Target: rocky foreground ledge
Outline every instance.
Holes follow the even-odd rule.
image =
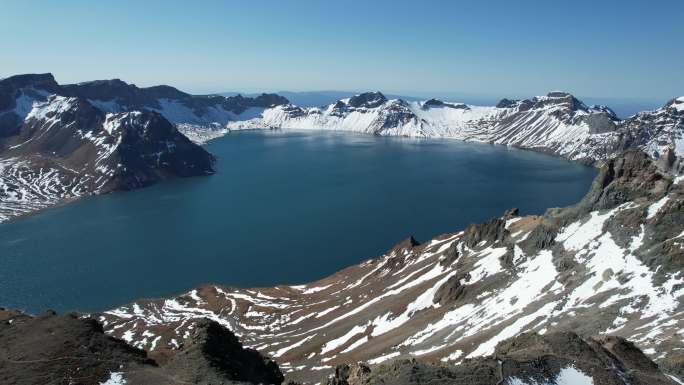
[[[262,356],[254,350],[244,349],[233,333],[214,322],[207,320],[197,322],[193,331],[184,342],[184,351],[163,361],[149,359],[146,352],[105,334],[101,324],[92,319],[82,317],[76,314],[60,315],[50,312],[34,317],[17,312],[0,309],[0,383],[16,385],[80,384],[87,385],[101,384],[114,385],[132,384],[151,385],[193,384],[281,384],[283,377],[276,363]]]
[[[42,384],[105,385],[258,384],[282,384],[285,380],[277,364],[254,350],[243,348],[233,333],[215,321],[198,320],[178,351],[164,358],[151,359],[145,351],[132,347],[121,340],[107,336],[97,321],[74,314],[60,315],[50,312],[34,317],[17,312],[0,309],[0,380],[3,384],[24,385]],[[458,364],[430,363],[420,360],[398,360],[387,364],[373,365],[357,362],[339,365],[332,374],[319,378],[318,383],[330,385],[431,384],[436,385],[493,385],[497,384],[602,385],[624,384],[641,385],[677,385],[676,379],[663,373],[652,361],[630,342],[618,337],[598,337],[583,339],[571,332],[554,332],[543,335],[526,333],[499,343],[492,356],[467,359]]]

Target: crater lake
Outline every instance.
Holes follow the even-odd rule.
[[[216,175],[179,179],[134,191],[95,196],[0,224],[0,305],[36,313],[47,309],[93,311],[106,309],[143,297],[158,297],[176,294],[204,283],[249,287],[306,283],[384,252],[412,234],[420,242],[443,233],[460,231],[469,224],[485,221],[517,206],[522,215],[543,213],[547,208],[577,203],[587,191],[597,170],[544,154],[491,145],[450,140],[400,138],[317,131],[236,131],[205,146],[217,157]]]

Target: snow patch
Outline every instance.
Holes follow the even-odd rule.
[[[123,373],[119,372],[111,372],[109,378],[105,382],[101,382],[100,385],[124,385],[128,382],[123,378]]]
[[[647,212],[647,219],[650,219],[656,216],[659,211],[669,200],[669,196],[667,195],[662,198],[656,202],[650,205]]]

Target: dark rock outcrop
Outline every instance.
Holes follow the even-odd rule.
[[[393,246],[390,250],[397,251],[401,251],[407,249],[411,249],[415,247],[420,245],[420,241],[419,243],[412,235]]]
[[[427,110],[431,108],[445,108],[462,109],[466,110],[470,108],[466,105],[461,103],[457,104],[450,103],[446,103],[440,100],[432,98],[426,101],[422,104],[422,109]]]
[[[104,334],[102,326],[94,319],[82,317],[76,314],[58,315],[50,311],[36,317],[0,308],[0,383],[18,385],[67,385],[97,385],[115,376],[127,384],[164,385],[199,384],[204,385],[227,384],[280,384],[284,378],[276,363],[262,356],[254,350],[244,349],[234,334],[215,322],[207,320],[199,323],[191,336],[184,341],[182,348],[163,362],[157,362],[147,357],[146,352],[130,346],[123,341]]]
[[[501,99],[496,105],[497,108],[509,108],[513,107],[518,103],[516,102],[518,101],[505,98],[503,99]]]
[[[113,100],[119,107],[121,111],[109,111],[114,112],[149,109],[161,109],[160,100],[164,99],[178,102],[199,114],[202,114],[212,107],[219,107],[238,114],[250,107],[268,107],[290,103],[287,99],[276,94],[262,94],[254,98],[248,98],[241,95],[226,97],[215,95],[192,95],[181,91],[173,87],[165,85],[141,88],[118,79],[99,80],[75,84],[62,85],[63,95],[108,102]]]
[[[214,157],[201,147],[193,143],[183,135],[168,121],[159,114],[154,112],[144,112],[137,116],[131,116],[123,120],[122,128],[124,132],[116,158],[117,163],[125,166],[117,168],[117,172],[113,177],[108,188],[113,190],[137,188],[165,179],[176,176],[183,177],[206,175],[214,173]],[[141,131],[141,126],[146,128]]]
[[[122,370],[152,370],[157,368],[155,362],[147,358],[146,352],[131,347],[124,342],[105,335],[100,324],[91,319],[81,319],[75,314],[58,316],[53,311],[34,317],[18,313],[10,314],[6,310],[4,315],[0,314],[0,383],[17,385],[50,384],[76,384],[91,385],[106,381],[111,372],[118,372]]]
[[[327,379],[327,385],[378,385],[382,384],[413,385],[423,384],[452,385],[546,384],[553,385],[559,384],[590,383],[596,385],[677,385],[674,381],[663,374],[655,364],[629,342],[617,337],[606,337],[583,339],[572,332],[559,332],[546,335],[526,333],[500,343],[494,356],[466,359],[456,365],[427,363],[416,360],[399,360],[374,366],[361,363],[338,366],[332,376]]]
[[[449,278],[443,285],[439,287],[434,296],[433,301],[435,303],[439,303],[440,305],[453,304],[457,302],[463,295],[467,285],[460,283],[464,279],[464,275],[456,275]]]
[[[572,332],[555,332],[544,335],[525,333],[498,344],[495,355],[502,363],[502,373],[505,378],[518,378],[525,382],[554,383],[562,373],[563,369],[573,368],[593,380],[594,385],[620,385],[624,384],[641,385],[675,384],[659,370],[658,366],[630,342],[618,337],[596,337],[584,339]]]
[[[367,108],[375,108],[387,102],[387,98],[380,92],[367,92],[351,97],[348,102],[347,105],[351,107],[358,108],[362,107]]]
[[[364,363],[358,363],[350,366],[338,367],[334,376],[326,380],[328,385],[378,385],[382,384],[405,385],[429,384],[434,385],[490,385],[499,384],[497,361],[490,359],[467,360],[458,365],[438,364],[425,363],[414,359],[415,360],[401,360],[368,368]]]
[[[52,75],[53,74],[32,74],[16,75],[0,80],[0,139],[17,134],[23,122],[24,116],[31,108],[30,104],[32,100],[42,100],[49,94],[55,94],[61,90],[59,86]]]
[[[472,248],[475,247],[483,241],[487,243],[503,241],[506,237],[510,235],[508,231],[505,227],[506,221],[501,218],[495,218],[487,222],[480,224],[471,224],[466,229],[463,238],[464,242],[467,246]]]
[[[370,376],[371,370],[369,366],[363,363],[358,363],[350,365],[348,364],[338,365],[335,369],[335,373],[328,381],[328,385],[342,385],[363,384]]]
[[[617,126],[615,122],[617,117],[613,113],[612,115],[608,113],[595,113],[582,117],[581,120],[583,121],[589,126],[591,134],[602,134],[614,131],[616,130]]]
[[[163,365],[165,371],[180,380],[194,384],[217,384],[227,380],[264,384],[279,384],[283,382],[284,378],[275,362],[262,356],[255,350],[243,348],[234,334],[214,321],[206,320],[198,323],[192,334],[184,343],[183,347]]]
[[[522,244],[524,250],[531,253],[538,250],[552,246],[555,238],[560,228],[569,223],[574,221],[592,211],[612,209],[627,202],[637,201],[641,199],[656,200],[665,195],[668,190],[672,185],[672,179],[668,177],[649,156],[638,150],[628,150],[617,157],[606,162],[600,169],[599,173],[592,183],[590,190],[580,202],[572,206],[560,209],[556,208],[549,209],[541,219],[540,223],[533,229],[529,236]]]
[[[641,151],[633,150],[628,150],[618,157],[607,161],[594,181],[589,192],[579,204],[586,211],[614,208],[623,203],[644,197],[655,197],[664,193],[671,184],[671,180],[664,177],[662,172],[650,158]]]

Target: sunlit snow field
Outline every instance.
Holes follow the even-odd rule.
[[[585,194],[596,170],[543,154],[483,144],[444,140],[412,139],[310,131],[249,131],[229,134],[208,144],[207,149],[218,157],[217,172],[214,176],[176,180],[136,191],[89,198],[0,225],[0,305],[37,312],[47,309],[92,311],[107,308],[139,298],[171,295],[206,282],[238,286],[259,286],[310,281],[380,253],[412,233],[420,241],[444,232],[458,231],[470,223],[483,221],[518,206],[523,214],[541,214],[546,208],[574,203]]]

